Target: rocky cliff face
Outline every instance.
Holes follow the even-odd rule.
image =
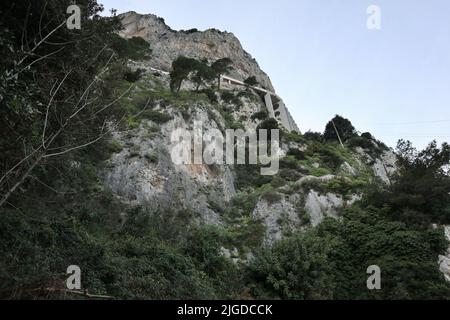
[[[215,99],[194,92],[195,84],[185,81],[181,94],[171,94],[169,87],[170,77],[153,69],[170,70],[172,60],[181,55],[199,59],[207,58],[210,62],[227,56],[234,61],[234,77],[243,79],[253,74],[267,89],[274,90],[269,78],[260,68],[256,61],[246,52],[233,34],[216,30],[198,31],[175,31],[168,27],[160,17],[129,12],[120,16],[125,28],[121,34],[124,37],[142,37],[151,44],[153,55],[149,61],[136,62],[130,61],[129,68],[146,71],[129,98],[132,104],[143,98],[151,97],[153,114],[166,115],[168,120],[160,123],[159,118],[142,119],[127,131],[115,131],[112,138],[122,147],[111,157],[105,177],[105,184],[122,202],[134,207],[144,207],[158,213],[187,211],[191,213],[193,223],[219,226],[236,235],[244,243],[234,244],[222,249],[224,256],[232,258],[233,263],[247,262],[253,257],[252,250],[261,245],[270,245],[298,230],[318,225],[327,217],[339,219],[343,211],[361,198],[362,194],[358,186],[376,180],[382,183],[390,183],[390,177],[396,171],[396,155],[390,150],[384,149],[373,141],[375,147],[383,151],[375,153],[360,147],[344,150],[325,144],[319,147],[316,142],[297,137],[284,138],[281,142],[281,156],[287,164],[281,165],[279,174],[262,186],[238,187],[241,181],[252,177],[243,175],[235,166],[223,165],[176,165],[172,162],[169,145],[171,133],[176,129],[192,130],[195,122],[201,123],[204,130],[213,129],[224,130],[231,125],[254,131],[263,120],[254,116],[268,109],[260,95],[242,87],[224,86],[224,90],[230,92],[236,98],[229,101],[222,99],[222,93],[216,92]],[[441,271],[449,282],[449,256],[445,255],[438,257]],[[338,167],[329,166],[329,156],[341,163]],[[295,158],[287,154],[310,154],[305,158]],[[449,237],[448,226],[445,233]]]
[[[169,87],[170,77],[153,69],[169,70],[173,59],[181,54],[198,59],[207,58],[212,61],[229,56],[234,62],[235,72],[241,79],[254,74],[267,88],[272,89],[270,80],[232,34],[215,30],[197,31],[175,31],[169,28],[160,17],[129,12],[120,16],[125,27],[122,36],[127,37],[139,36],[150,42],[154,54],[149,61],[130,61],[129,66],[132,70],[145,70],[128,99],[131,105],[150,98],[150,117],[140,119],[128,130],[114,132],[113,138],[120,148],[111,158],[105,177],[105,183],[121,201],[132,206],[143,206],[161,214],[168,210],[176,212],[183,210],[191,212],[195,223],[216,225],[258,239],[259,243],[271,244],[296,230],[318,225],[327,217],[339,218],[344,209],[351,205],[361,197],[360,185],[376,180],[389,184],[389,176],[395,171],[396,155],[390,150],[379,148],[380,152],[375,154],[361,147],[343,149],[336,145],[308,140],[297,134],[285,133],[281,143],[281,165],[279,174],[264,183],[242,187],[242,182],[253,177],[235,166],[223,165],[175,165],[172,161],[169,148],[171,133],[176,129],[192,130],[195,122],[202,123],[204,130],[213,129],[223,130],[235,126],[253,131],[265,119],[256,116],[267,109],[263,99],[259,94],[241,86],[224,86],[224,90],[232,95],[233,99],[223,99],[223,92],[214,92],[214,98],[194,91],[195,85],[186,80],[180,93],[172,93]],[[245,261],[251,252],[238,252]],[[231,247],[223,250],[236,252],[237,248]],[[162,114],[167,121],[159,121]]]
[[[388,172],[378,169],[388,167],[393,171],[396,156],[388,150],[380,158],[373,158],[364,150],[359,148],[352,152],[345,151],[347,160],[331,174],[320,157],[315,157],[314,161],[304,160],[299,162],[291,157],[286,158],[298,167],[295,179],[288,176],[294,173],[282,163],[279,175],[272,178],[278,186],[266,186],[238,190],[236,179],[242,180],[236,166],[220,165],[175,165],[170,156],[171,133],[176,129],[192,130],[195,122],[202,123],[204,131],[211,129],[225,130],[232,123],[248,130],[254,130],[263,121],[252,116],[266,109],[263,99],[256,93],[240,88],[228,91],[237,98],[227,102],[216,92],[217,102],[212,102],[204,95],[190,91],[191,85],[187,80],[182,94],[171,94],[169,87],[170,76],[152,71],[153,62],[130,62],[131,69],[146,70],[128,99],[131,104],[138,103],[139,99],[152,98],[151,113],[167,116],[167,121],[161,123],[158,118],[144,118],[127,130],[114,132],[113,139],[121,148],[110,159],[105,183],[123,202],[133,206],[143,206],[156,212],[187,210],[193,213],[196,223],[217,225],[235,228],[262,226],[262,242],[270,244],[299,228],[318,225],[326,217],[339,218],[342,210],[360,198],[358,190],[350,191],[350,187],[362,174],[368,179],[386,180]],[[284,158],[289,152],[306,152],[311,142],[282,139],[280,154]],[[234,209],[233,200],[238,196],[255,201],[244,211],[239,203]],[[244,222],[240,220],[230,222],[226,212],[234,210],[241,215],[248,215]],[[269,201],[265,195],[270,194]]]
[[[260,68],[255,59],[248,53],[244,50],[240,42],[232,33],[219,31],[212,29],[201,32],[194,29],[189,31],[175,31],[165,24],[163,19],[151,14],[143,15],[133,12],[129,12],[119,16],[122,20],[125,29],[120,34],[126,38],[136,37],[142,37],[150,43],[153,54],[150,63],[154,68],[158,68],[166,71],[170,71],[172,61],[180,55],[198,59],[206,58],[212,62],[218,59],[225,58],[229,58],[233,60],[234,64],[234,70],[230,75],[242,81],[250,76],[255,76],[260,84],[268,90],[275,91],[269,78]]]

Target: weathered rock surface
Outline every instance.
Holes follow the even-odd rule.
[[[177,210],[186,209],[196,213],[199,220],[204,223],[221,224],[220,215],[209,207],[211,202],[224,206],[235,196],[234,177],[228,166],[188,165],[175,165],[171,157],[171,133],[179,127],[191,131],[194,121],[202,123],[204,130],[219,128],[217,123],[209,118],[209,114],[206,106],[198,105],[192,107],[192,118],[187,122],[177,109],[170,106],[165,106],[164,111],[169,113],[174,119],[160,127],[160,133],[149,135],[149,129],[158,125],[149,121],[145,121],[140,124],[139,128],[128,132],[114,132],[114,139],[124,146],[123,150],[113,155],[109,162],[109,170],[106,175],[106,183],[112,191],[124,201],[132,205],[144,206],[155,211],[171,209]],[[159,105],[155,110],[162,109]]]
[[[107,186],[124,202],[134,206],[143,206],[162,213],[168,210],[191,210],[197,223],[224,225],[228,222],[222,215],[236,194],[234,183],[235,175],[234,167],[225,165],[175,165],[171,158],[171,134],[176,129],[192,130],[195,122],[202,124],[204,132],[210,129],[225,130],[226,123],[233,119],[247,130],[255,129],[261,121],[251,117],[255,114],[267,109],[261,97],[249,88],[225,88],[233,91],[238,100],[226,104],[217,93],[218,105],[191,100],[181,109],[161,99],[154,110],[168,113],[173,119],[162,125],[146,120],[142,121],[137,128],[124,132],[114,132],[114,139],[123,145],[123,149],[111,157],[105,180]],[[334,173],[319,177],[305,176],[295,183],[301,187],[296,191],[280,190],[280,200],[271,202],[260,197],[250,217],[254,223],[262,223],[266,230],[264,243],[269,245],[296,230],[320,224],[325,217],[339,218],[343,209],[360,199],[360,195],[345,196],[329,192],[320,192],[311,187],[304,189],[301,184],[326,184],[334,179],[350,179],[373,169],[373,174],[387,183],[395,168],[395,154],[388,150],[378,159],[374,159],[361,148]],[[162,19],[152,15],[141,15],[134,12],[129,12],[120,16],[125,27],[121,34],[125,37],[142,37],[150,43],[153,53],[150,61],[130,62],[131,69],[144,69],[147,75],[155,74],[154,68],[170,71],[172,60],[181,55],[199,59],[207,57],[211,62],[229,56],[234,62],[234,77],[241,79],[254,75],[263,86],[273,91],[271,81],[250,55],[244,51],[239,41],[233,34],[216,30],[198,31],[175,31],[166,25]],[[164,72],[158,72],[157,80],[151,77],[145,85],[148,90],[161,86],[168,91],[170,79]],[[292,141],[282,145],[278,152],[282,158],[291,149],[305,151],[306,143]],[[182,90],[191,90],[196,87],[192,82],[184,80]],[[238,254],[224,250],[223,255],[232,258]],[[321,168],[321,163],[313,163],[312,168]],[[224,111],[232,117],[225,121]],[[157,128],[156,132],[148,128]]]
[[[394,152],[392,151],[387,151],[382,154],[380,158],[375,159],[375,163],[373,166],[374,174],[380,178],[380,179],[386,183],[390,183],[390,176],[395,172],[397,167],[396,164],[397,158]]]
[[[263,199],[259,201],[253,212],[253,219],[262,221],[266,228],[266,233],[264,241],[267,244],[271,244],[280,239],[289,232],[291,232],[299,228],[301,221],[297,210],[294,204],[299,200],[299,195],[294,195],[271,204]]]
[[[341,212],[345,207],[349,206],[360,198],[356,195],[355,195],[349,200],[344,199],[342,196],[330,193],[324,194],[320,194],[312,189],[306,198],[305,209],[309,215],[311,219],[311,225],[316,226],[322,222],[325,217],[339,218]]]

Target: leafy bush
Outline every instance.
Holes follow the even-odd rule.
[[[202,93],[206,95],[211,103],[217,103],[218,101],[216,94],[212,89],[202,89],[204,90],[200,90],[199,93]]]
[[[288,182],[291,181],[296,181],[300,179],[302,177],[301,172],[301,171],[293,169],[290,169],[282,168],[279,173],[279,175],[283,180]]]
[[[256,96],[250,92],[248,91],[242,90],[244,91],[239,91],[237,95],[238,98],[242,98],[255,99],[258,97]]]
[[[233,92],[229,91],[224,91],[221,93],[221,97],[224,102],[229,104],[240,105],[241,103],[240,99],[236,96],[235,95]]]
[[[344,299],[448,299],[450,295],[450,285],[446,283],[436,263],[438,255],[448,248],[442,229],[416,230],[408,227],[402,223],[388,221],[383,210],[365,206],[356,206],[346,211],[341,221],[328,218],[319,226],[293,235],[276,243],[273,247],[260,250],[250,266],[251,278],[249,285],[252,289],[253,297],[257,299]],[[367,268],[372,265],[378,265],[382,271],[382,290],[369,291],[366,286]],[[303,218],[304,212],[298,213]]]
[[[158,158],[156,154],[152,154],[148,153],[145,156],[145,157],[148,161],[152,163],[156,163],[158,162]]]
[[[321,133],[308,131],[302,136],[307,140],[318,142],[322,142],[323,140],[324,139],[322,134]]]
[[[265,120],[267,119],[269,115],[267,111],[268,110],[261,110],[261,111],[254,113],[251,117],[252,120]]]
[[[267,139],[270,140],[271,140],[271,130],[279,130],[279,125],[277,120],[273,118],[269,118],[271,119],[267,119],[260,123],[257,127],[257,132],[258,138],[259,140],[259,130],[267,130]]]
[[[348,178],[336,178],[331,180],[326,184],[325,189],[328,193],[329,192],[345,196],[349,196],[355,194],[357,194],[361,192],[366,183],[365,181],[356,180],[352,180]]]
[[[251,187],[257,188],[262,186],[271,182],[273,178],[272,176],[267,176],[261,175],[260,171],[262,166],[260,165],[236,165],[235,170],[236,174],[235,185],[238,190],[241,190],[246,188]]]
[[[398,169],[395,176],[391,180],[391,184],[387,190],[376,190],[369,195],[369,201],[376,206],[384,206],[388,208],[389,216],[396,221],[401,221],[409,225],[416,226],[426,227],[433,223],[450,224],[450,210],[448,190],[450,190],[450,177],[445,171],[445,166],[449,166],[450,150],[449,145],[445,143],[439,148],[436,142],[432,142],[427,148],[419,152],[414,148],[410,142],[400,141],[397,148],[398,164]]]
[[[280,159],[280,168],[284,168],[296,170],[301,170],[300,165],[296,158],[293,156],[287,156],[285,157]]]
[[[362,148],[368,152],[373,158],[377,158],[381,156],[383,152],[389,150],[387,146],[380,142],[374,139],[370,133],[366,133],[359,136],[355,136],[349,139],[346,143],[350,148],[354,148],[358,147]]]
[[[362,137],[356,136],[351,138],[347,141],[347,145],[353,148],[358,147],[360,147],[364,149],[370,149],[374,148],[374,144],[373,144],[372,140],[367,139]]]
[[[274,190],[268,190],[261,195],[261,198],[269,203],[269,204],[273,204],[282,200],[282,195],[280,194]]]
[[[172,116],[166,113],[157,111],[149,110],[142,113],[141,117],[147,119],[148,119],[158,124],[163,124],[168,122],[172,120],[173,118]]]
[[[187,34],[199,33],[198,32],[200,31],[196,28],[191,28],[193,29],[185,30],[181,30],[180,32]]]
[[[129,82],[133,83],[138,81],[142,78],[142,74],[143,74],[145,70],[141,69],[138,69],[134,71],[128,70],[124,75],[124,79]]]
[[[254,86],[258,85],[258,82],[255,76],[251,76],[247,78],[244,81],[244,83],[248,86],[254,87]]]
[[[335,285],[332,275],[333,267],[328,258],[334,247],[335,241],[328,239],[321,239],[313,229],[304,233],[299,233],[292,237],[278,242],[273,247],[264,249],[257,253],[255,259],[250,266],[251,274],[256,283],[253,291],[257,298],[272,299],[332,299]]]
[[[324,165],[325,164],[329,169],[336,170],[345,162],[345,158],[343,158],[341,152],[337,149],[338,147],[328,144],[312,143],[306,151],[306,155],[313,157],[318,157]]]
[[[113,38],[112,48],[117,52],[120,57],[125,58],[131,59],[136,61],[148,59],[151,55],[152,51],[150,47],[150,44],[140,37],[134,37],[127,39],[121,37],[117,35],[114,35]]]
[[[319,235],[336,237],[338,244],[329,257],[337,266],[334,271],[335,280],[341,285],[336,287],[335,298],[342,299],[447,299],[450,295],[450,286],[445,283],[436,263],[439,252],[445,251],[448,245],[443,239],[444,235],[442,230],[434,230],[420,231],[409,228],[401,223],[387,221],[383,210],[370,207],[360,207],[356,206],[345,213],[343,221],[339,222],[329,219],[319,227]],[[378,265],[382,271],[382,290],[368,291],[365,285],[367,277],[366,270],[369,265]]]
[[[304,152],[296,148],[294,149],[289,149],[287,153],[288,156],[292,156],[296,158],[298,160],[305,160],[306,158]]]

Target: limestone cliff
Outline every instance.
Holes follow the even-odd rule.
[[[211,101],[206,95],[187,89],[178,94],[170,92],[168,75],[156,72],[152,69],[153,61],[130,62],[129,66],[134,70],[144,70],[142,78],[137,82],[128,99],[130,104],[137,104],[144,99],[152,100],[150,117],[144,117],[127,130],[114,132],[113,139],[121,148],[110,158],[105,183],[123,202],[133,206],[144,206],[156,212],[187,210],[193,213],[195,223],[244,228],[261,226],[263,243],[270,244],[296,229],[319,224],[326,217],[339,218],[342,210],[359,199],[358,185],[374,179],[388,182],[387,178],[395,166],[395,156],[389,149],[376,158],[360,147],[353,151],[325,145],[322,148],[331,148],[342,163],[339,167],[332,170],[319,154],[299,160],[287,154],[307,152],[317,145],[293,133],[282,138],[280,153],[281,157],[280,172],[262,185],[244,188],[240,185],[251,176],[237,165],[174,165],[170,155],[171,132],[180,128],[192,130],[195,122],[202,123],[204,130],[215,129],[223,130],[237,125],[248,130],[254,130],[263,120],[254,116],[265,110],[266,106],[261,96],[242,87],[225,89],[236,98],[231,101],[224,101],[220,93],[215,93],[216,101]],[[230,210],[247,217],[244,221],[229,219]],[[166,121],[162,122],[155,115],[166,115]],[[236,198],[244,199],[245,207],[236,202]],[[391,169],[387,172],[379,170],[386,167]],[[187,82],[185,88],[191,88]]]
[[[180,55],[198,59],[206,58],[211,61],[223,58],[229,58],[233,60],[234,64],[234,70],[230,75],[238,79],[243,80],[250,76],[255,76],[260,84],[267,89],[271,91],[275,91],[269,77],[262,71],[254,58],[244,50],[240,42],[232,33],[211,29],[201,32],[195,29],[187,31],[175,31],[165,24],[163,19],[151,14],[143,15],[133,12],[128,12],[119,16],[122,20],[124,28],[120,34],[125,37],[142,37],[150,43],[153,52],[150,64],[155,68],[159,68],[163,70],[170,71],[172,61]]]

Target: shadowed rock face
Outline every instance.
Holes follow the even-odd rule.
[[[233,70],[231,76],[243,80],[250,76],[255,76],[260,84],[265,88],[271,91],[275,91],[267,74],[262,71],[254,58],[248,53],[243,48],[240,42],[232,33],[219,31],[214,29],[210,29],[203,32],[195,31],[175,31],[165,24],[163,19],[151,14],[146,15],[142,15],[135,12],[127,12],[119,16],[124,27],[120,34],[121,36],[129,38],[134,37],[141,37],[150,43],[153,53],[150,62],[154,68],[170,71],[172,61],[180,55],[198,59],[206,58],[211,62],[223,58],[229,58],[233,60]]]

